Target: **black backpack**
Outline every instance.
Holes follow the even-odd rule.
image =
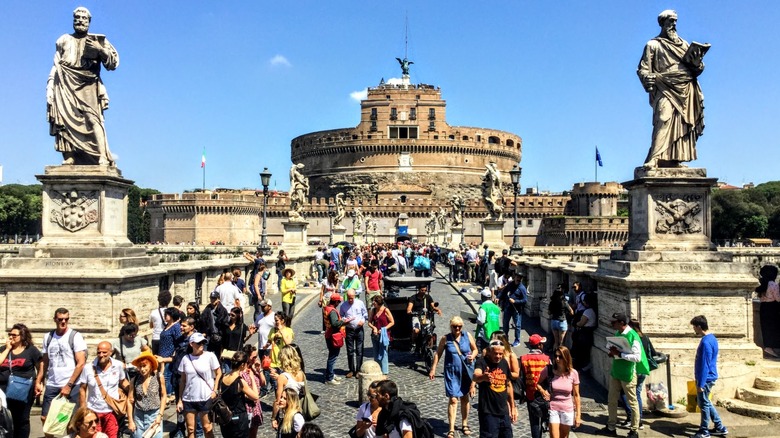
[[[405,401],[402,401],[402,406],[399,415],[400,418],[405,419],[412,425],[414,438],[434,438],[434,432],[432,427],[428,421],[422,418],[420,411],[414,403]]]

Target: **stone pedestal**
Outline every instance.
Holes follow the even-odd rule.
[[[355,244],[360,245],[366,244],[365,243],[364,235],[362,230],[355,230],[353,233],[353,240]]]
[[[447,243],[447,234],[448,234],[446,230],[439,230],[437,234],[438,234],[437,238],[437,242],[439,245],[443,245]]]
[[[337,225],[333,227],[333,242],[331,243],[334,243],[347,240],[346,239],[346,227],[345,227],[341,225]]]
[[[451,230],[451,242],[453,246],[454,247],[459,246],[461,242],[463,239],[464,228],[462,227],[453,227]]]
[[[643,333],[649,336],[658,351],[669,354],[671,358],[673,391],[675,399],[686,392],[686,382],[693,379],[693,366],[699,338],[695,336],[689,321],[696,315],[707,316],[711,332],[719,339],[720,349],[718,365],[720,378],[714,390],[716,395],[732,397],[737,386],[751,386],[757,371],[751,364],[761,358],[761,351],[753,341],[751,292],[758,283],[747,264],[733,263],[732,254],[715,250],[710,241],[710,189],[717,180],[707,177],[705,169],[670,169],[648,170],[637,168],[634,180],[622,184],[628,188],[631,201],[630,238],[623,250],[613,251],[609,260],[601,260],[594,276],[598,284],[599,326],[596,332],[592,360],[597,371],[593,374],[605,385],[608,380],[610,361],[606,355],[605,340],[613,331],[609,326],[610,314],[623,312],[641,321]],[[665,380],[662,367],[653,373],[649,381]]]
[[[282,245],[282,247],[288,255],[294,255],[308,252],[308,241],[307,234],[308,222],[303,220],[290,220],[282,222],[284,230]]]
[[[509,247],[504,240],[504,226],[506,222],[505,220],[497,220],[485,219],[480,222],[482,230],[482,241],[481,246],[488,245],[490,249],[498,252],[503,249]]]

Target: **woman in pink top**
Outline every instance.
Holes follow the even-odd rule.
[[[581,423],[581,416],[579,386],[580,381],[577,371],[573,369],[571,354],[566,346],[560,346],[555,350],[553,374],[551,384],[551,392],[549,393],[543,388],[541,392],[545,399],[550,400],[550,417],[549,422],[550,438],[567,438],[572,427],[579,427]],[[548,367],[541,372],[540,382],[548,380]],[[549,385],[539,385],[545,388]]]

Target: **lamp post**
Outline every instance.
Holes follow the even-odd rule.
[[[267,240],[267,215],[268,189],[272,175],[266,166],[260,174],[261,179],[261,183],[263,187],[263,201],[262,224],[261,242],[257,249],[263,252],[264,255],[270,255],[271,249]]]
[[[356,215],[354,211],[353,212],[352,216],[353,234],[353,244],[356,244],[356,239],[357,231],[355,227],[356,227]]]
[[[332,203],[328,203],[327,205],[329,221],[329,240],[328,245],[332,247],[334,243],[333,240],[333,218],[335,215],[335,205]]]
[[[461,201],[459,206],[460,210],[461,222],[461,236],[460,245],[461,247],[465,247],[465,199]]]
[[[517,211],[517,197],[522,170],[517,164],[509,171],[513,187],[514,195],[513,215],[514,217],[514,225],[513,242],[509,254],[518,255],[522,254],[523,249],[519,242],[518,222]]]

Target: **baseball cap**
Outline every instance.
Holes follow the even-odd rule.
[[[205,341],[206,339],[203,334],[199,333],[200,332],[196,332],[189,336],[188,342],[191,343],[200,343]]]
[[[482,290],[481,295],[484,297],[489,298],[493,295],[492,294],[489,288],[488,289],[487,287]]]
[[[537,346],[543,343],[546,343],[547,340],[546,337],[543,337],[537,334],[534,334],[530,336],[528,343],[532,346]]]
[[[629,320],[625,313],[616,312],[618,313],[613,313],[611,319],[612,322],[617,321],[619,321],[625,324],[627,324]]]
[[[342,301],[342,296],[338,293],[332,293],[330,297],[330,301]]]
[[[219,292],[215,291],[212,291],[210,294],[210,298],[212,299],[216,298],[220,298],[220,296]]]
[[[260,300],[259,306],[260,304],[260,307],[272,306],[272,301],[269,299],[265,299],[261,301]]]

